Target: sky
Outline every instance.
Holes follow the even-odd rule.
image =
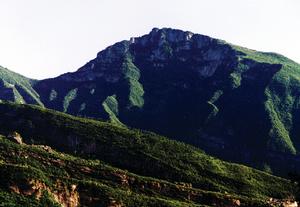
[[[97,53],[115,42],[149,33],[153,27],[168,27],[190,31],[225,40],[231,43],[262,51],[280,53],[300,63],[300,0],[153,0],[149,1],[143,0],[6,0],[0,0],[0,65],[14,71],[31,78],[40,79],[54,77],[64,73],[74,71],[95,57]]]

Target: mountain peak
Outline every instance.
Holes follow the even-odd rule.
[[[123,58],[129,53],[133,53],[134,54],[142,52],[146,52],[149,57],[156,58],[163,60],[167,58],[165,57],[171,55],[166,53],[173,51],[190,50],[193,48],[199,49],[205,47],[207,47],[211,44],[215,45],[220,43],[220,41],[216,39],[203,35],[199,34],[195,34],[189,31],[185,31],[177,29],[167,28],[153,28],[148,34],[138,37],[132,37],[128,40],[124,40],[116,43],[99,52],[97,55],[96,62],[104,62],[108,64],[115,61],[119,61]],[[87,63],[92,66],[90,68],[94,68],[93,64]],[[82,68],[86,68],[85,66]]]
[[[191,40],[194,34],[192,32],[179,30],[180,29],[164,28],[161,29],[157,28],[153,28],[150,33],[141,37],[136,38],[132,38],[133,41],[133,39],[135,40],[134,43],[139,42],[140,42],[143,44],[147,43],[145,42],[157,43],[162,44],[162,42],[168,42],[172,43],[177,42],[187,41]]]
[[[178,41],[183,41],[190,40],[194,34],[195,33],[193,33],[189,31],[185,31],[177,29],[169,28],[163,28],[161,29],[157,28],[153,28],[149,34],[150,36],[154,36],[159,35],[164,37],[169,41],[173,42]]]
[[[235,58],[235,52],[229,44],[225,44],[216,39],[203,35],[177,29],[167,28],[153,28],[148,34],[138,37],[131,37],[130,40],[124,40],[116,43],[99,52],[94,60],[92,60],[82,67],[75,73],[68,73],[59,77],[65,80],[73,80],[80,81],[93,80],[101,77],[106,79],[106,81],[116,81],[121,80],[123,64],[125,63],[127,58],[134,58],[130,61],[136,62],[140,59],[148,62],[149,66],[152,65],[152,69],[163,67],[164,64],[168,64],[173,61],[178,62],[194,61],[199,63],[199,75],[206,77],[213,75],[215,71],[222,61],[224,59]],[[202,61],[215,62],[207,68],[200,66]],[[81,72],[81,75],[75,75]]]

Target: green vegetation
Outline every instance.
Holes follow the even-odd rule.
[[[263,62],[271,64],[280,64],[281,68],[274,76],[269,84],[265,89],[265,97],[266,95],[265,107],[269,117],[272,127],[270,128],[269,135],[271,138],[269,145],[272,150],[287,152],[296,155],[298,146],[294,146],[294,141],[298,142],[291,136],[296,135],[292,132],[295,125],[293,122],[298,119],[296,116],[295,112],[298,108],[296,102],[298,98],[300,82],[300,65],[281,55],[274,53],[268,53],[260,52],[236,46],[234,48],[243,53],[242,58],[251,59],[257,62]]]
[[[300,65],[295,62],[282,55],[276,53],[268,52],[262,52],[250,49],[247,48],[234,45],[231,45],[235,50],[243,53],[243,55],[246,55],[242,58],[248,58],[258,62],[264,63],[277,64],[287,64],[296,66],[300,67],[298,66]]]
[[[123,64],[123,72],[129,84],[129,96],[130,106],[128,107],[135,106],[140,108],[144,106],[144,101],[143,97],[144,93],[143,87],[139,81],[140,77],[140,72],[138,68],[134,65],[130,57],[126,57],[128,58],[125,58],[125,62]]]
[[[292,168],[290,164],[283,166],[268,158],[268,154],[273,151],[288,154],[297,155],[300,148],[300,131],[296,128],[300,121],[299,104],[300,68],[298,64],[278,54],[260,52],[232,45],[225,42],[199,35],[194,35],[192,39],[186,40],[183,31],[168,29],[161,29],[147,37],[153,40],[141,44],[138,37],[133,47],[129,47],[129,42],[124,41],[116,44],[99,53],[99,57],[82,68],[89,73],[76,72],[64,75],[68,81],[61,77],[35,82],[4,70],[2,75],[8,84],[22,83],[33,94],[40,94],[42,102],[48,107],[79,116],[107,119],[116,124],[124,124],[133,127],[157,132],[167,136],[196,146],[222,158],[231,160],[235,157],[234,161],[244,163],[261,169],[265,163],[273,169],[275,174],[286,175],[289,171],[300,170]],[[24,98],[20,88],[14,88],[7,99],[19,103],[33,103]],[[250,160],[242,156],[239,154],[249,154]],[[6,95],[8,86],[1,90]],[[198,74],[211,74],[211,77],[202,76]],[[95,70],[89,70],[92,63]]]
[[[47,107],[74,115],[109,120],[116,125],[124,125],[145,130],[153,131],[163,135],[198,147],[208,153],[226,160],[243,163],[256,168],[271,171],[276,175],[286,176],[290,172],[300,172],[300,168],[298,164],[300,148],[300,78],[300,65],[281,55],[257,51],[237,46],[205,36],[172,29],[165,28],[154,30],[149,34],[131,41],[123,41],[115,44],[100,52],[95,59],[89,62],[77,71],[73,73],[68,73],[56,78],[39,81],[34,81],[13,73],[5,69],[0,70],[0,75],[3,79],[0,90],[0,99],[9,100],[21,103],[43,104]],[[75,140],[71,145],[76,148],[77,153],[84,147]],[[33,129],[31,124],[26,122],[29,128]],[[89,146],[90,151],[94,147]]]
[[[288,132],[283,123],[281,117],[280,119],[279,114],[274,107],[276,107],[275,103],[272,101],[275,100],[271,97],[271,93],[268,89],[266,92],[268,96],[268,100],[266,102],[266,109],[269,113],[270,119],[272,124],[272,128],[270,131],[270,136],[274,138],[270,142],[271,147],[275,150],[283,151],[285,152],[289,152],[293,154],[296,154],[296,150],[289,136],[289,132]]]
[[[53,89],[52,89],[49,96],[49,100],[52,101],[57,98],[57,94],[58,95],[56,91]]]
[[[72,155],[62,154],[53,150],[44,150],[43,147],[26,145],[17,145],[2,138],[0,142],[2,146],[0,150],[1,169],[8,173],[5,177],[12,175],[9,180],[17,178],[24,178],[20,175],[14,176],[17,170],[36,180],[42,180],[49,188],[56,185],[55,181],[58,177],[76,185],[81,185],[80,189],[89,189],[83,192],[106,192],[107,197],[114,197],[117,201],[135,206],[138,203],[145,202],[145,206],[157,205],[157,202],[166,202],[165,206],[184,205],[179,202],[189,202],[208,205],[214,199],[220,199],[222,203],[226,197],[238,199],[244,202],[264,202],[268,197],[285,198],[293,195],[294,185],[287,180],[241,165],[228,163],[214,158],[191,146],[168,139],[152,133],[117,126],[109,123],[70,116],[63,113],[28,105],[17,105],[10,103],[0,103],[0,115],[1,133],[6,134],[10,131],[18,129],[26,143],[39,143],[49,145],[54,149],[74,154]],[[134,183],[129,184],[130,194],[123,186],[117,187],[113,182],[113,173],[130,183],[130,179],[125,176],[134,177]],[[157,181],[161,187],[167,185],[169,190],[157,190],[153,187],[147,190],[147,186],[158,186]],[[180,186],[186,186],[188,190],[183,194],[176,191]],[[189,191],[197,194],[195,199],[188,199]],[[134,184],[135,182],[144,183],[140,185]],[[145,187],[141,190],[141,185]],[[36,172],[33,176],[32,172]]]
[[[121,153],[118,164],[115,159],[105,158],[113,152],[102,154],[89,155],[96,158],[83,159],[84,155],[76,156],[58,152],[48,147],[41,145],[20,145],[12,142],[0,135],[0,198],[3,206],[25,205],[30,206],[58,206],[63,202],[80,201],[81,206],[106,206],[113,203],[128,206],[199,206],[216,204],[220,206],[234,205],[237,200],[244,206],[267,206],[267,196],[275,196],[279,198],[284,198],[293,194],[294,185],[288,181],[241,165],[231,164],[215,159],[190,146],[175,142],[151,133],[143,133],[139,131],[122,128],[102,122],[79,118],[31,106],[19,105],[6,105],[17,112],[21,109],[25,114],[34,112],[33,117],[38,115],[47,121],[52,130],[59,126],[72,127],[78,127],[78,131],[84,134],[93,129],[86,138],[96,135],[96,139],[100,139],[103,146],[112,148],[114,153]],[[106,163],[113,163],[120,166],[123,162],[128,163],[127,169],[139,172],[142,165],[145,169],[144,173],[150,170],[151,177],[142,176],[112,166]],[[135,155],[136,161],[130,159],[130,154]],[[102,132],[101,137],[96,133],[98,129]],[[46,138],[44,134],[40,134],[41,139]],[[192,184],[181,181],[194,181]],[[82,124],[88,128],[85,132]],[[57,126],[52,124],[56,120]],[[54,199],[58,197],[63,200]]]
[[[222,96],[223,92],[222,90],[218,90],[215,92],[214,93],[212,97],[209,101],[210,103],[214,103],[215,102]]]
[[[67,112],[69,105],[71,102],[72,101],[76,98],[78,89],[76,88],[71,90],[66,94],[65,98],[64,96],[63,107],[63,112]]]
[[[82,103],[80,106],[79,112],[81,112],[85,110],[86,108],[86,103]]]
[[[123,125],[122,124],[117,117],[119,112],[118,109],[118,102],[116,98],[116,95],[112,95],[114,96],[108,96],[102,104],[104,108],[104,110],[108,113],[111,122],[119,125]]]
[[[90,92],[91,96],[92,95],[95,93],[95,89],[91,89]]]
[[[27,104],[28,103],[33,104],[37,104],[41,106],[43,106],[43,105],[39,98],[39,94],[33,89],[33,86],[37,81],[25,77],[0,66],[0,74],[1,80],[14,89],[14,94],[16,97],[16,102],[20,103],[25,100]]]
[[[13,87],[13,89],[12,87],[15,102],[20,104],[25,103],[25,101],[21,95],[16,88]]]
[[[236,72],[234,72],[230,74],[230,78],[232,83],[231,84],[233,88],[238,88],[241,84],[241,74]]]

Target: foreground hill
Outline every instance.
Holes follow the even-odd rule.
[[[0,133],[6,135],[16,130],[23,136],[23,141],[27,144],[15,144],[3,137],[0,138],[0,158],[1,162],[0,193],[1,200],[9,206],[13,206],[17,203],[27,205],[40,206],[60,203],[66,206],[74,206],[76,202],[83,206],[198,206],[202,205],[231,206],[271,206],[267,201],[271,198],[285,199],[295,196],[296,186],[292,182],[242,165],[232,164],[216,159],[193,147],[185,144],[170,140],[155,134],[127,128],[104,122],[75,117],[35,106],[6,103],[1,102],[0,107]],[[47,204],[37,203],[36,198]]]

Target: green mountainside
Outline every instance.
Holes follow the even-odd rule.
[[[300,172],[300,130],[298,126],[300,122],[300,65],[278,54],[260,52],[237,46],[206,36],[169,28],[158,29],[154,28],[149,34],[119,42],[98,53],[96,58],[87,63],[77,71],[72,73],[67,73],[55,78],[37,81],[31,80],[0,67],[0,99],[23,103],[35,104],[81,117],[88,117],[107,120],[116,125],[125,126],[151,131],[196,146],[208,153],[225,160],[241,163],[279,175],[285,176],[291,172],[295,173]]]
[[[39,81],[33,86],[40,96],[40,100],[46,107],[79,116],[99,118],[109,120],[114,123],[155,132],[174,139],[197,146],[209,153],[224,159],[242,163],[283,175],[293,171],[300,171],[299,167],[300,133],[298,125],[300,121],[299,104],[300,84],[299,77],[300,65],[278,54],[260,52],[232,45],[223,41],[201,35],[168,28],[160,29],[154,28],[149,34],[117,43],[98,53],[97,57],[75,72],[62,75],[56,78]]]
[[[91,206],[268,206],[283,205],[284,199],[291,199],[297,195],[296,186],[293,182],[241,165],[225,162],[207,155],[202,151],[196,148],[149,132],[123,127],[117,124],[76,117],[62,113],[32,105],[21,105],[5,102],[0,102],[0,134],[4,134],[0,138],[0,194],[1,206]],[[23,144],[18,133],[11,133],[17,130],[23,138]]]

